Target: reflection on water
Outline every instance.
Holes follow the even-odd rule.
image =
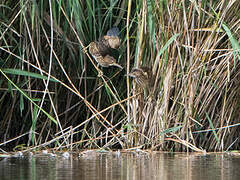
[[[93,154],[84,155],[79,157],[72,155],[68,159],[61,157],[51,157],[46,155],[29,157],[13,158],[6,158],[0,161],[0,179],[6,180],[11,179],[44,179],[48,180],[55,179],[79,179],[94,180],[92,179],[100,180],[104,179],[108,180],[113,179],[115,180],[120,179],[148,179],[152,180],[159,179],[163,180],[166,179],[189,180],[204,179],[204,180],[211,179],[239,179],[240,175],[239,166],[240,168],[240,156],[235,156],[227,154],[209,154],[205,155],[201,154],[188,154],[178,153],[174,154],[168,153],[154,153],[150,154],[124,153],[119,154],[113,153],[91,153]]]

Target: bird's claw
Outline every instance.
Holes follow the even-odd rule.
[[[82,48],[82,51],[86,54],[88,51],[87,50],[89,47],[91,43],[85,47]]]
[[[84,52],[85,55],[87,52],[87,48],[89,47],[85,47],[81,50]]]
[[[99,68],[98,73],[98,77],[102,77],[103,75],[103,73]]]

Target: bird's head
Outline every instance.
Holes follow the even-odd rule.
[[[150,68],[146,67],[141,67],[143,68],[133,68],[129,74],[127,75],[129,76],[133,78],[134,78],[135,82],[139,85],[144,87],[147,86],[148,82],[149,83],[151,76],[151,72]]]

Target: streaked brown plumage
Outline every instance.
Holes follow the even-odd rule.
[[[150,68],[148,67],[142,67],[140,68],[133,68],[131,71],[128,75],[128,76],[133,77],[137,85],[138,85],[142,88],[146,88],[152,86],[152,80],[153,82],[152,76],[152,72]]]
[[[119,31],[117,27],[110,29],[105,36],[101,37],[98,41],[91,42],[89,45],[89,51],[90,53],[98,63],[100,65],[103,67],[116,66],[120,68],[122,68],[122,66],[116,63],[116,59],[115,58],[111,56],[111,49],[118,49],[121,43],[121,40],[118,35],[119,35]]]

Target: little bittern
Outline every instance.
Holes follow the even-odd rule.
[[[142,88],[148,88],[153,84],[150,82],[154,81],[152,79],[152,73],[150,68],[146,67],[142,67],[140,68],[133,68],[129,74],[128,75],[128,76],[133,77],[137,85],[138,85]]]
[[[98,41],[91,42],[89,45],[89,51],[90,53],[94,58],[97,62],[97,63],[103,67],[116,66],[120,68],[122,68],[123,67],[116,63],[116,59],[115,58],[111,56],[111,49],[118,49],[120,45],[121,41],[121,40],[118,35],[119,35],[119,29],[115,27],[111,29],[110,29],[105,36],[101,37]]]

